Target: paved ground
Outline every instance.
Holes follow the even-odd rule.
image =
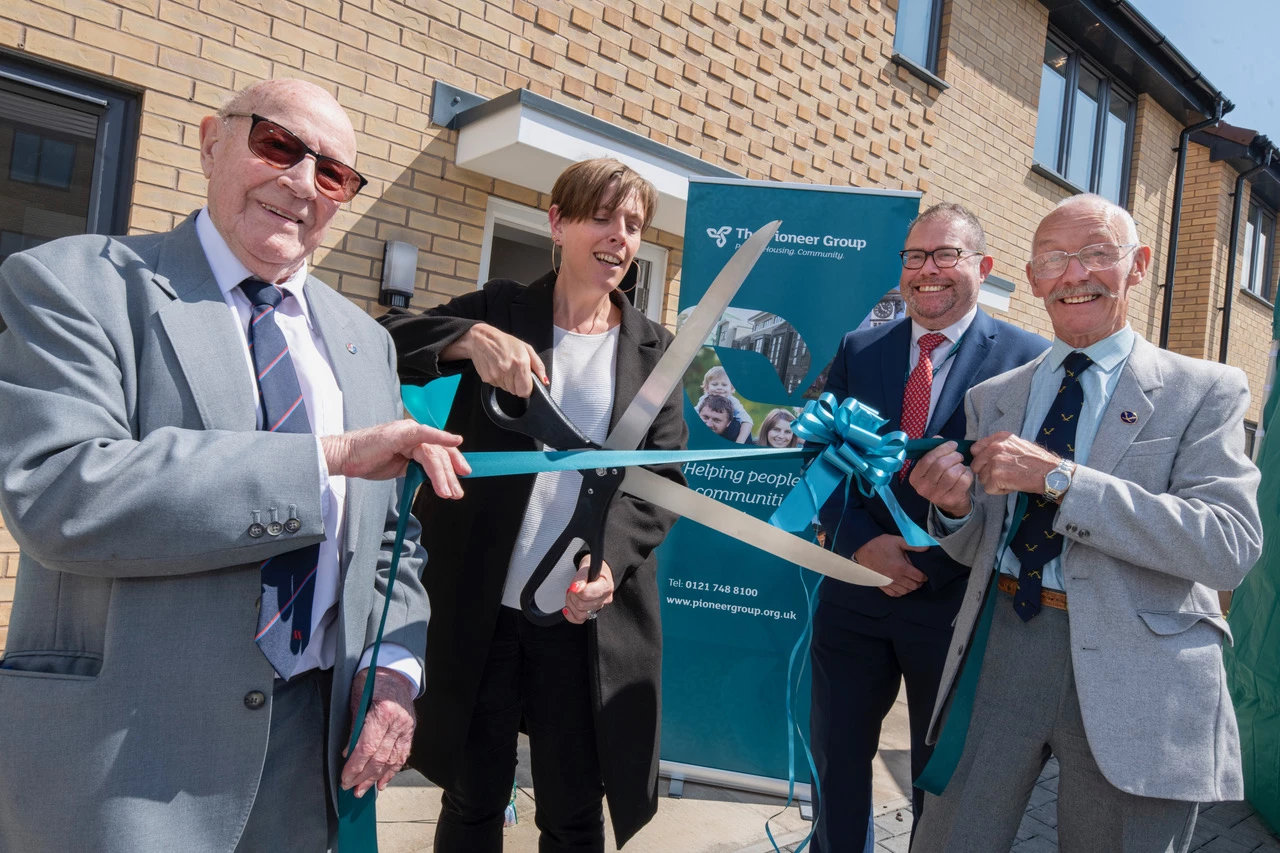
[[[802,818],[796,806],[783,810],[783,800],[768,796],[685,783],[681,799],[667,797],[667,782],[662,780],[658,816],[624,848],[627,853],[770,853],[775,849],[765,832],[766,819],[780,849],[792,853],[808,834],[810,824]],[[900,696],[885,724],[875,770],[874,792],[877,853],[906,853],[912,821],[907,789],[909,784],[907,715],[904,696]],[[415,772],[403,772],[378,800],[380,853],[426,853],[431,850],[441,791]],[[1245,803],[1223,803],[1202,809],[1192,850],[1198,853],[1280,853],[1280,842]],[[1038,782],[1011,853],[1055,853],[1058,849],[1056,832],[1057,762],[1051,760]],[[522,737],[517,798],[518,825],[506,830],[505,853],[537,853],[537,831],[533,824],[534,794],[528,772],[528,753]],[[608,853],[617,853],[610,836],[605,846]]]

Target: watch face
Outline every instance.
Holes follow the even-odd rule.
[[[1059,492],[1067,488],[1070,483],[1070,478],[1066,473],[1056,470],[1051,472],[1047,475],[1045,480],[1047,489],[1051,490],[1055,492]]]

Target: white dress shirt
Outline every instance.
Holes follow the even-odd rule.
[[[932,419],[954,359],[954,355],[961,339],[967,332],[976,316],[977,305],[953,324],[938,330],[928,330],[913,319],[911,321],[911,339],[907,372],[908,377],[919,361],[920,353],[919,340],[923,335],[935,332],[943,335],[947,340],[935,349],[931,355],[934,370],[929,407],[925,423],[926,427]]]
[[[312,322],[304,291],[308,273],[305,263],[290,279],[277,284],[286,296],[275,312],[277,324],[286,340],[303,395],[312,431],[316,436],[319,486],[321,490],[326,537],[320,544],[313,603],[311,640],[300,657],[297,672],[333,668],[336,656],[336,623],[340,575],[338,554],[344,530],[346,477],[329,473],[319,437],[344,433],[343,394],[338,386],[319,330]],[[212,222],[206,207],[200,211],[196,221],[196,232],[220,290],[240,332],[246,369],[244,376],[256,401],[259,397],[247,333],[253,305],[238,285],[253,274],[238,260]],[[384,642],[380,649],[378,665],[399,671],[413,682],[416,691],[420,688],[422,672],[417,660],[405,647]],[[361,669],[368,667],[373,650],[366,650],[359,665]],[[261,428],[262,412],[260,401],[257,405],[257,420]]]

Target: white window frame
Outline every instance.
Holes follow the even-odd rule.
[[[482,248],[477,279],[477,289],[489,280],[493,237],[496,223],[551,237],[551,231],[547,212],[501,198],[491,196],[487,204]],[[652,286],[645,312],[650,319],[660,323],[667,290],[667,273],[668,249],[642,241],[635,257],[649,263],[656,279],[656,287]],[[552,266],[548,256],[548,269]]]

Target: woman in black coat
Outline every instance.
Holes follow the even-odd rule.
[[[604,850],[602,795],[606,795],[618,845],[627,842],[656,812],[661,659],[661,635],[654,552],[676,517],[671,513],[619,492],[610,509],[601,576],[588,585],[585,558],[570,552],[538,591],[542,610],[564,609],[565,622],[551,627],[536,627],[515,608],[522,581],[563,528],[581,478],[544,475],[465,480],[463,499],[450,502],[422,489],[414,508],[429,557],[423,578],[433,609],[428,635],[424,689],[409,763],[445,790],[433,848],[440,853],[485,853],[501,851],[503,818],[514,774],[518,729],[529,733],[541,852]],[[394,311],[382,320],[396,342],[401,380],[416,385],[442,375],[463,374],[446,429],[464,436],[463,451],[536,449],[531,438],[495,427],[483,410],[482,381],[527,398],[537,375],[582,431],[600,441],[634,397],[672,339],[670,333],[638,312],[617,290],[654,212],[657,191],[648,182],[616,160],[591,160],[571,166],[556,182],[548,215],[561,266],[528,286],[500,279],[418,316]],[[660,411],[641,447],[671,450],[685,445],[687,435],[678,388]],[[652,469],[683,484],[677,464]]]

